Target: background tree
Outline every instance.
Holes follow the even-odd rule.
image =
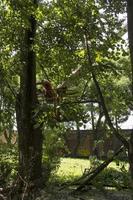
[[[131,65],[131,87],[132,97],[133,95],[133,27],[132,23],[133,17],[133,2],[131,0],[127,0],[127,17],[128,27],[128,31],[129,47],[130,51]],[[129,145],[129,157],[130,169],[132,181],[132,188],[133,186],[133,135],[132,133],[130,138]]]

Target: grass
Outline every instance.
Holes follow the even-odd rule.
[[[68,180],[68,181],[75,178],[80,177],[83,173],[85,169],[85,168],[89,168],[90,166],[90,162],[89,160],[81,159],[66,158],[62,158],[61,161],[61,163],[56,175],[57,175],[58,178]]]
[[[57,171],[56,176],[59,180],[66,181],[71,181],[75,179],[76,178],[81,177],[85,170],[91,168],[91,164],[90,160],[86,159],[62,158],[61,159],[61,163],[59,169]],[[129,165],[127,163],[123,162],[118,162],[120,163],[114,162],[112,162],[104,172],[103,171],[104,175],[103,177],[105,177],[105,173],[107,174],[106,176],[110,175],[111,172],[111,178],[112,176],[112,173],[119,174],[120,174],[121,172],[122,178],[125,173],[127,174]],[[113,176],[114,177],[116,177],[116,175]],[[124,179],[123,177],[122,179]],[[104,183],[104,180],[103,181]]]

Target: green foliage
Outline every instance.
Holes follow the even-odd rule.
[[[41,67],[42,73],[39,72],[39,76],[42,79],[46,78],[52,82],[55,87],[65,80],[71,89],[74,86],[78,87],[78,93],[76,97],[65,96],[65,101],[72,100],[72,101],[83,98],[89,99],[93,98],[98,99],[98,95],[95,87],[91,79],[91,70],[93,70],[97,76],[103,92],[109,112],[112,116],[112,119],[116,118],[120,121],[125,120],[128,114],[127,95],[125,95],[129,90],[128,77],[124,85],[124,90],[121,84],[117,85],[118,80],[122,79],[123,74],[120,72],[124,69],[117,67],[118,61],[123,52],[127,52],[124,48],[124,41],[121,36],[126,32],[125,28],[123,26],[123,19],[119,19],[119,13],[125,12],[125,4],[123,3],[119,5],[114,0],[112,4],[108,3],[104,3],[101,1],[97,2],[93,1],[79,1],[75,0],[70,2],[64,1],[59,1],[46,3],[44,7],[40,5],[38,12],[38,18],[41,14],[37,36],[38,42],[36,50],[37,52],[38,68]],[[64,112],[66,117],[70,122],[70,118],[75,119],[78,121],[85,117],[89,122],[90,118],[85,116],[90,109],[88,108],[85,114],[83,106],[67,105],[64,102],[64,105],[59,105],[64,115]],[[77,76],[69,80],[69,76],[73,70],[77,69],[80,65],[81,69],[78,79]],[[85,48],[86,39],[89,45],[89,48],[92,65],[91,67],[88,61],[87,49]],[[50,118],[47,114],[46,118]],[[87,88],[85,86],[87,81]],[[116,60],[116,63],[113,61]]]
[[[97,158],[96,156],[90,156],[89,161],[90,159],[90,169],[92,170],[98,167],[101,163],[102,162],[98,159]]]
[[[61,104],[57,106],[62,116],[68,121],[75,121],[82,124],[82,121],[90,122],[90,115],[88,114],[91,110],[91,106],[87,106],[79,104],[72,104],[66,102],[88,99],[94,99],[98,100],[98,95],[91,76],[92,70],[96,75],[101,86],[109,113],[113,121],[121,122],[127,119],[129,112],[132,107],[131,90],[131,76],[128,58],[121,57],[122,54],[127,54],[122,37],[126,31],[123,25],[123,19],[120,19],[119,14],[125,13],[125,1],[113,1],[106,3],[103,1],[72,0],[74,1],[59,0],[55,1],[39,1],[38,9],[35,9],[31,0],[25,1],[20,0],[10,1],[2,0],[0,3],[0,24],[1,28],[0,33],[0,70],[0,82],[1,86],[0,93],[0,132],[6,128],[12,131],[15,123],[15,99],[18,92],[20,83],[19,78],[22,72],[22,57],[24,36],[23,31],[24,28],[29,28],[29,24],[26,15],[33,14],[37,21],[37,28],[35,42],[33,48],[36,54],[37,72],[37,81],[47,79],[52,82],[55,88],[60,84],[66,80],[69,89],[73,89],[78,93],[72,96],[66,95]],[[45,174],[49,177],[50,173],[59,166],[60,150],[64,148],[63,140],[65,123],[60,124],[56,118],[55,113],[55,104],[47,104],[46,100],[42,98],[43,104],[38,97],[39,103],[35,112],[38,119],[35,126],[43,125],[44,133],[44,152]],[[8,179],[10,172],[16,165],[16,160],[9,166],[10,156],[13,156],[11,148],[8,153],[2,146],[4,153],[0,153],[5,157],[2,157],[1,170],[5,169],[5,179]],[[70,81],[70,74],[80,66],[82,71]],[[100,112],[96,104],[93,111],[95,116]],[[86,47],[88,41],[90,58],[92,63],[88,62],[88,53]],[[97,164],[92,162],[94,166]]]
[[[64,144],[64,138],[65,130],[63,126],[59,126],[61,127],[48,128],[50,127],[44,128],[44,137],[43,154],[43,163],[44,179],[47,181],[49,179],[50,175],[55,174],[59,166],[60,162],[60,158],[67,150]]]
[[[110,85],[118,80],[115,81],[114,74],[119,71],[112,62],[113,58],[118,60],[118,58],[123,50],[123,41],[121,37],[125,32],[125,28],[122,26],[123,20],[119,18],[119,13],[125,12],[125,7],[124,3],[119,4],[118,2],[108,3],[107,4],[102,1],[97,2],[95,1],[78,1],[76,0],[69,2],[63,0],[61,1],[39,2],[38,8],[36,10],[34,7],[31,0],[27,1],[16,1],[12,2],[4,1],[1,2],[1,11],[4,21],[0,21],[2,28],[0,33],[1,38],[4,38],[1,43],[2,52],[0,52],[2,58],[1,65],[5,72],[5,76],[16,95],[18,89],[19,81],[17,75],[20,75],[22,66],[21,55],[23,35],[23,27],[28,27],[27,20],[27,14],[31,13],[37,18],[37,33],[34,47],[37,57],[37,79],[49,79],[55,87],[66,79],[69,83],[71,89],[74,85],[76,91],[78,90],[77,96],[66,96],[64,101],[81,99],[82,93],[84,98],[98,98],[95,90],[94,85],[85,89],[86,82],[88,80],[88,85],[91,84],[91,73],[90,64],[88,63],[87,52],[85,46],[85,37],[88,39],[90,48],[92,61],[94,65],[93,69],[97,75],[103,88],[104,94],[107,98],[107,103],[108,105],[113,94],[113,104],[108,106],[110,111],[112,109],[112,115],[117,115],[118,119],[122,115],[126,113],[127,107],[124,103],[123,98],[124,94],[120,96],[122,90],[117,87],[116,84]],[[91,119],[85,116],[88,110],[84,111],[83,106],[73,105],[65,105],[59,105],[63,114],[65,113],[65,117],[70,121],[70,117],[79,121],[85,118],[89,121]],[[56,124],[55,119],[51,120],[51,115],[54,115],[53,108],[44,104],[45,109],[44,116],[44,121],[48,121],[49,124]],[[82,67],[79,78],[75,77],[69,81],[69,76],[73,70],[77,69],[79,66]],[[105,80],[111,72],[114,72],[109,80]],[[13,104],[10,107],[14,108],[14,101],[12,101],[12,97],[8,97]],[[110,95],[109,90],[115,90],[115,92]],[[10,79],[10,74],[13,74],[13,80]],[[6,93],[8,93],[7,84],[5,84],[6,89]],[[121,97],[121,101],[117,100]],[[122,106],[125,108],[122,110]]]
[[[121,189],[125,188],[129,188],[130,182],[130,176],[128,171],[126,170],[119,171],[113,168],[108,168],[106,169],[98,175],[94,181],[93,182],[94,185],[101,188],[102,187],[114,187],[121,190]]]
[[[96,177],[92,182],[96,187],[101,187],[99,188],[106,187],[114,187],[118,189],[127,188],[129,188],[130,182],[130,176],[129,171],[127,167],[125,162],[122,162],[118,160],[115,160],[114,163],[115,164],[114,166],[110,164],[111,165],[107,167],[109,168],[106,168],[99,174]],[[101,161],[94,157],[92,157],[90,161],[90,171],[97,168],[101,163]]]
[[[1,143],[0,152],[1,157],[0,162],[0,187],[4,187],[11,184],[15,178],[17,174],[18,170],[18,155],[17,148],[14,146],[10,146],[10,147],[7,145],[3,144],[3,146]]]

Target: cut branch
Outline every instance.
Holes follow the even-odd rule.
[[[94,178],[96,178],[96,176],[104,170],[115,158],[115,157],[119,155],[119,153],[120,153],[124,150],[124,146],[121,146],[114,154],[114,155],[109,158],[105,161],[99,166],[95,169],[89,173],[84,175],[79,179],[72,184],[75,185],[79,184],[80,185],[76,188],[76,192],[78,190],[82,190],[85,186],[91,184]]]

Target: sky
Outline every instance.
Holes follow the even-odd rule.
[[[119,124],[120,128],[123,129],[133,129],[133,114],[129,116],[128,120],[123,123]],[[93,126],[89,123],[87,123],[85,129],[83,125],[80,129],[82,130],[86,129],[85,130],[93,128],[91,127]],[[75,128],[76,130],[76,127]]]
[[[133,129],[133,113],[129,116],[128,120],[123,123],[122,123],[120,127],[122,128],[120,129]]]

